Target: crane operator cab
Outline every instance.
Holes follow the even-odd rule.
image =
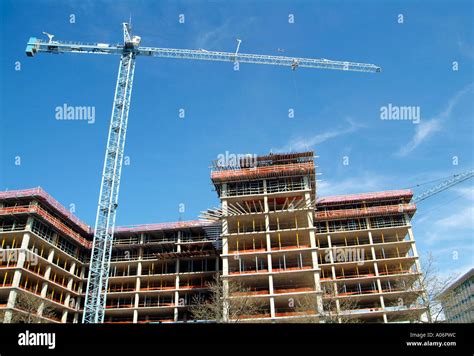
[[[139,36],[133,36],[131,40],[132,41],[129,41],[125,42],[125,48],[134,48],[138,47],[141,41],[141,37]]]

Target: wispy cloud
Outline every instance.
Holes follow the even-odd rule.
[[[474,59],[474,46],[471,45],[467,43],[460,39],[457,41],[458,47],[461,53],[470,59]]]
[[[327,180],[329,181],[323,180],[317,182],[318,195],[323,196],[358,193],[376,191],[384,188],[387,184],[387,179],[384,177],[376,175],[370,172],[365,172],[365,173],[356,177],[352,176],[350,178],[339,181]]]
[[[444,122],[450,118],[453,110],[464,95],[473,89],[474,85],[471,83],[450,98],[447,105],[444,110],[428,120],[421,120],[415,129],[415,134],[409,142],[400,147],[397,155],[402,157],[407,155],[415,149],[424,141],[435,133],[441,130]]]
[[[236,17],[226,17],[224,21],[219,25],[208,29],[202,29],[207,26],[201,26],[196,32],[195,47],[210,50],[222,50],[224,45],[226,47],[232,46],[236,47],[236,39],[239,38],[245,39],[252,26],[256,21],[257,17],[248,17],[243,20]],[[236,31],[238,29],[238,34]]]
[[[472,186],[466,187],[454,187],[453,190],[464,198],[468,200],[474,200],[474,186],[470,185]]]
[[[472,263],[468,263],[455,268],[451,266],[449,267],[451,268],[445,268],[441,269],[438,273],[439,277],[442,279],[452,278],[453,282],[458,278],[459,278],[466,273],[472,268]]]
[[[223,40],[223,39],[228,37],[228,35],[230,28],[230,19],[226,19],[221,25],[210,30],[200,32],[197,37],[196,42],[196,47],[206,49],[215,49],[216,45],[220,44]]]
[[[459,251],[468,252],[470,252],[474,250],[474,245],[469,243],[467,244],[450,244],[447,246],[440,248],[439,248],[432,250],[432,252],[435,256],[437,255],[452,254],[453,251],[457,251],[459,254]]]
[[[446,217],[437,221],[436,221],[435,225],[440,228],[474,228],[474,206],[471,205],[461,210],[459,210],[449,216]]]
[[[332,139],[355,132],[359,129],[365,127],[361,124],[356,122],[351,118],[346,118],[344,126],[329,130],[325,132],[318,133],[311,136],[302,137],[298,137],[291,140],[284,147],[273,149],[273,151],[280,152],[284,152],[306,150],[311,148],[317,145]]]
[[[436,231],[427,231],[422,234],[417,234],[417,239],[422,240],[425,245],[430,247],[434,247],[436,251],[440,249],[446,248],[446,245],[451,246],[456,243],[465,242],[471,243],[469,239],[466,240],[466,236],[462,234],[453,234],[449,236],[449,242],[447,242],[447,238],[446,231],[438,228]],[[438,227],[438,225],[435,226]]]

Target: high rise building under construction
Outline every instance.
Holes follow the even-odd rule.
[[[421,272],[411,222],[417,207],[411,201],[413,194],[409,189],[323,197],[318,196],[313,152],[260,155],[252,161],[241,160],[232,165],[214,165],[210,176],[220,201],[220,208],[207,210],[207,220],[184,221],[115,228],[105,315],[105,323],[140,323],[189,321],[193,319],[191,305],[210,296],[209,285],[218,273],[224,282],[223,299],[235,297],[227,286],[234,282],[243,287],[245,298],[258,300],[258,313],[239,316],[239,322],[263,321],[283,322],[303,320],[308,317],[324,323],[328,316],[335,316],[335,321],[388,322],[417,321],[425,311],[418,301],[423,292],[418,283]],[[81,323],[93,234],[93,229],[78,219],[41,188],[0,192],[0,311],[5,322],[14,322],[17,316],[30,313],[21,301],[20,294],[38,300],[36,317],[48,322]]]

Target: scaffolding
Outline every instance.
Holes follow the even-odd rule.
[[[214,184],[231,181],[248,180],[260,178],[283,177],[287,176],[311,174],[314,170],[314,164],[311,160],[311,162],[296,163],[249,168],[237,169],[231,169],[219,171],[213,171],[211,174],[211,179]]]
[[[317,202],[318,206],[323,206],[335,204],[345,204],[353,202],[362,202],[382,200],[399,199],[406,199],[407,202],[409,202],[413,196],[413,192],[410,190],[389,190],[387,191],[355,194],[337,195],[318,198]]]
[[[93,231],[90,226],[86,224],[79,219],[56,200],[50,195],[44,191],[41,187],[37,187],[37,188],[21,190],[7,191],[0,192],[0,201],[16,199],[27,198],[35,198],[47,203],[47,204],[53,208],[64,217],[78,226],[84,232],[90,235]]]
[[[57,229],[73,239],[77,242],[82,246],[87,248],[91,248],[91,242],[86,239],[66,225],[57,218],[53,216],[37,204],[28,204],[30,205],[22,206],[8,207],[0,208],[0,215],[28,214],[35,214],[39,216],[49,223]]]
[[[408,213],[411,217],[416,211],[416,205],[412,203],[408,204],[404,204],[385,206],[370,207],[357,209],[345,209],[322,211],[315,211],[315,217],[316,221],[321,221],[334,220],[348,218],[363,217],[367,217],[381,215],[392,215]]]
[[[199,220],[194,220],[190,221],[182,221],[166,223],[151,224],[147,224],[128,226],[116,227],[114,231],[118,234],[119,233],[134,233],[154,231],[167,230],[177,230],[187,228],[198,228],[212,224],[212,222],[210,222]]]

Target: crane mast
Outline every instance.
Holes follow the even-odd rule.
[[[124,43],[113,45],[102,43],[89,44],[78,42],[55,41],[53,35],[45,33],[49,40],[45,41],[34,37],[29,38],[26,49],[26,54],[31,57],[41,52],[57,54],[68,53],[121,55],[111,117],[100,190],[86,293],[82,323],[100,323],[104,322],[107,289],[113,239],[120,184],[122,166],[136,57],[145,56],[180,59],[246,63],[285,66],[295,70],[299,67],[360,72],[380,72],[381,68],[373,64],[305,58],[237,53],[241,43],[240,39],[235,53],[198,50],[146,47],[140,47],[140,36],[132,36],[131,27],[128,23],[123,23]]]
[[[95,226],[94,236],[83,317],[83,323],[95,323],[102,322],[104,318],[104,309],[96,306],[104,305],[107,289],[114,229],[117,208],[126,133],[132,88],[135,65],[135,54],[132,46],[124,51],[120,61],[107,143]],[[125,43],[130,43],[129,28],[124,23],[124,37]]]

